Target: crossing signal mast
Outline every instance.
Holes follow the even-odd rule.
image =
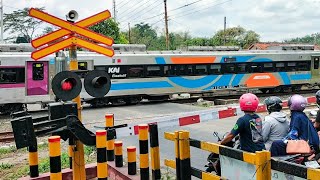
[[[78,13],[74,10],[69,11],[66,15],[66,21],[36,9],[32,8],[29,11],[29,15],[36,18],[60,27],[61,29],[48,34],[33,40],[31,44],[35,48],[43,47],[32,52],[31,56],[35,61],[41,58],[65,48],[69,47],[70,67],[70,71],[63,71],[58,73],[52,80],[52,89],[56,97],[64,102],[73,100],[77,104],[78,114],[78,118],[81,123],[81,104],[80,95],[82,88],[82,83],[80,77],[75,73],[78,71],[77,50],[77,46],[88,49],[107,56],[111,57],[115,54],[113,50],[105,47],[111,47],[114,41],[110,38],[96,33],[86,28],[111,17],[111,13],[107,10],[85,19],[78,22],[76,22],[78,18]],[[84,81],[84,87],[88,94],[97,98],[105,96],[109,92],[111,85],[110,76],[104,71],[94,70],[92,71],[88,71]],[[85,171],[84,154],[83,143],[76,139],[72,159],[73,175],[73,179],[86,179]],[[104,44],[105,46],[90,42],[81,38],[82,35],[95,41]],[[48,44],[57,40],[61,40],[52,44]],[[69,38],[63,38],[67,36]]]

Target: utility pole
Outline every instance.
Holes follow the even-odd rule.
[[[113,0],[113,13],[114,19],[116,22],[116,4],[115,0]]]
[[[3,0],[1,0],[1,25],[0,23],[1,29],[1,43],[5,42],[2,40],[4,39],[3,36],[3,29],[4,31],[3,24]]]
[[[130,23],[128,23],[128,33],[129,45],[131,42],[131,34]]]
[[[169,49],[169,36],[168,27],[168,23],[167,8],[167,3],[166,5],[167,0],[164,0],[165,15],[165,22],[166,36],[166,47],[168,51]]]
[[[226,45],[226,33],[225,35],[226,31],[226,17],[224,17],[224,45]]]

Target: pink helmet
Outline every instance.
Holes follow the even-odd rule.
[[[240,105],[240,109],[243,111],[255,112],[257,110],[259,102],[259,100],[257,96],[251,93],[245,93],[247,94],[243,94],[240,98],[239,101]]]

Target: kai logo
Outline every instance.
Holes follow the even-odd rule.
[[[109,67],[108,72],[109,73],[113,74],[114,73],[120,73],[120,67]]]

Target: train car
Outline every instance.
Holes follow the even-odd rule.
[[[184,93],[207,93],[235,89],[259,89],[265,93],[290,89],[294,91],[299,91],[303,85],[319,87],[319,65],[320,51],[268,51],[205,52],[189,51],[185,52],[179,51],[160,52],[154,51],[127,52],[117,53],[111,58],[92,52],[78,52],[79,70],[105,70],[111,78],[111,89],[104,98],[94,98],[87,94],[83,88],[81,95],[82,100],[94,106],[125,102],[131,104],[140,102],[143,97],[152,100],[167,99],[171,94]],[[51,90],[51,81],[56,73],[68,67],[68,57],[58,57],[54,54],[37,61],[32,60],[29,53],[0,53],[0,112],[4,113],[21,109],[25,103],[36,103],[45,104],[56,100]],[[83,80],[85,74],[79,73]]]
[[[81,97],[85,98],[91,104],[98,105],[123,101],[127,103],[134,103],[138,102],[143,98],[151,99],[166,98],[171,94],[180,93],[200,93],[211,92],[215,90],[245,89],[252,88],[259,89],[265,93],[277,92],[289,89],[293,91],[299,91],[303,85],[314,86],[318,87],[319,79],[319,61],[320,53],[312,51],[239,51],[235,52],[144,52],[133,54],[117,54],[112,58],[96,54],[78,53],[79,60],[94,63],[94,69],[107,71],[112,81],[111,89],[104,99],[93,99],[83,91]]]

